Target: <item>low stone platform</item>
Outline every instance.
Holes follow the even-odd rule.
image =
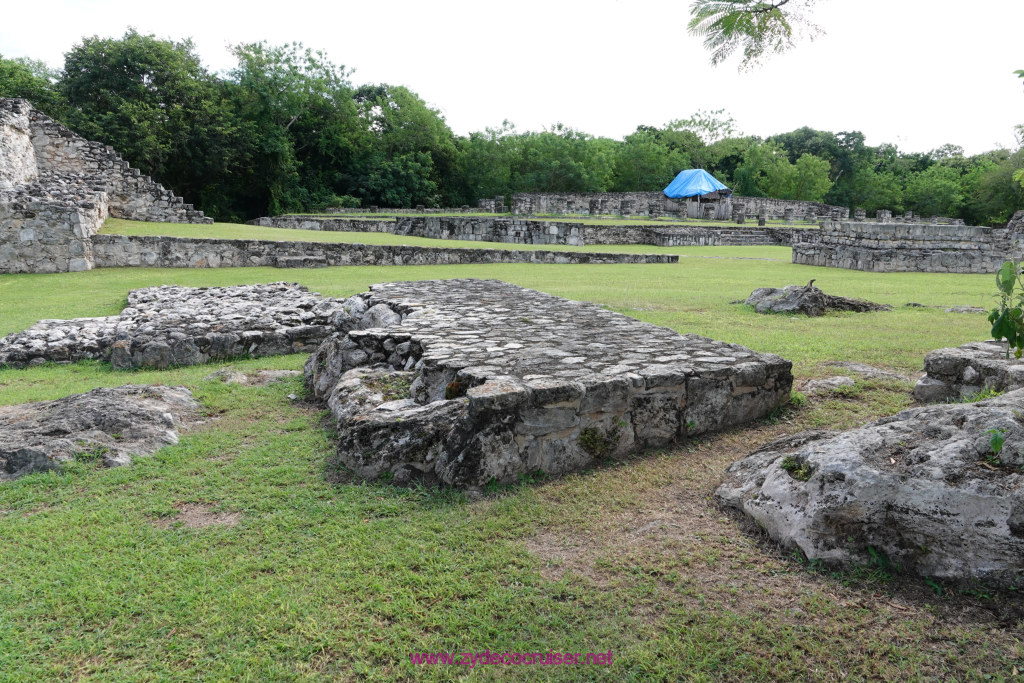
[[[1007,345],[1003,342],[987,341],[969,343],[959,347],[938,349],[927,354],[924,363],[926,375],[919,380],[914,389],[915,399],[922,402],[940,402],[956,400],[987,390],[1002,392],[1024,388],[1024,359],[1015,359],[1011,353],[1007,358]]]
[[[341,305],[341,300],[325,298],[298,285],[281,282],[273,284],[202,288],[164,286],[133,290],[128,295],[127,306],[119,316],[65,320],[43,320],[27,330],[0,339],[0,363],[18,367],[47,362],[72,362],[88,359],[109,360],[117,370],[142,367],[162,369],[175,365],[191,365],[246,355],[255,357],[314,351],[321,341],[334,331],[330,321]]]
[[[786,549],[799,549],[807,558],[847,567],[870,564],[872,557],[884,556],[905,571],[952,580],[983,580],[1011,588],[1024,584],[1024,426],[1020,417],[1024,408],[1024,391],[1017,391],[976,403],[937,405],[914,408],[843,433],[807,432],[771,443],[730,467],[715,496],[726,507],[738,510]],[[1000,453],[994,453],[991,443],[992,429],[1005,436]]]
[[[0,407],[0,483],[34,472],[57,468],[63,463],[75,459],[95,460],[107,466],[129,465],[134,456],[151,454],[164,446],[178,443],[177,430],[195,417],[199,408],[188,389],[181,387],[125,385],[112,388],[102,388],[56,400]]]
[[[643,323],[592,304],[576,302],[494,280],[441,280],[381,284],[347,301],[335,321],[338,332],[325,341],[305,365],[306,379],[315,397],[326,403],[338,422],[340,462],[361,476],[404,483],[416,479],[474,489],[493,481],[510,482],[527,473],[557,474],[586,468],[597,461],[667,444],[762,417],[788,400],[792,383],[791,362],[775,355]]]

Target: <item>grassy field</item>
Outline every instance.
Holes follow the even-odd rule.
[[[853,389],[815,398],[749,427],[578,475],[514,486],[473,502],[452,491],[409,490],[337,479],[327,466],[332,448],[318,408],[286,396],[303,393],[299,379],[260,386],[228,385],[204,378],[222,365],[117,374],[98,362],[0,371],[0,404],[55,398],[91,388],[132,382],[188,385],[202,402],[206,417],[176,445],[121,469],[103,470],[86,461],[0,486],[0,681],[81,680],[602,680],[986,680],[1010,677],[1024,662],[1020,639],[1024,608],[1018,595],[944,586],[875,570],[833,573],[786,556],[715,508],[710,497],[726,465],[772,438],[810,427],[846,428],[910,405],[909,383],[860,382]],[[633,266],[490,265],[451,267],[173,270],[107,269],[83,273],[0,276],[0,334],[24,328],[40,318],[116,314],[130,288],[159,284],[221,285],[288,280],[334,297],[359,292],[374,281],[488,276],[601,305],[643,320],[780,354],[794,361],[798,381],[834,373],[825,360],[856,360],[908,372],[920,371],[927,350],[987,337],[985,317],[903,306],[991,305],[991,276],[862,273],[792,265],[783,248],[688,248],[679,265]],[[894,311],[807,318],[759,316],[737,303],[756,287],[808,282],[813,277],[825,291],[894,304]],[[411,652],[482,652],[613,652],[611,666],[451,666],[410,664]],[[235,369],[301,368],[304,355],[231,362]],[[186,524],[183,508],[211,526]],[[112,221],[109,230],[135,230]],[[309,233],[350,238],[352,233]]]

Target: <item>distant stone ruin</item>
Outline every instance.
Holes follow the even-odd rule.
[[[91,236],[97,233],[107,216],[137,220],[188,223],[208,223],[213,222],[170,191],[133,168],[108,146],[83,139],[35,109],[26,100],[0,98],[0,273],[81,271],[93,268]]]
[[[545,214],[566,215],[579,214],[595,216],[606,215],[634,216],[641,215],[655,217],[666,215],[681,217],[722,220],[735,219],[736,207],[741,206],[744,215],[755,216],[761,213],[770,218],[788,220],[848,219],[850,215],[849,208],[808,201],[734,196],[716,200],[691,201],[666,197],[662,191],[647,192],[595,193],[513,193],[511,200],[511,213],[517,215],[534,215]],[[486,211],[497,211],[495,200],[481,199],[477,208]]]
[[[274,284],[202,288],[163,286],[133,290],[128,294],[127,306],[118,316],[41,321],[27,330],[0,338],[0,366],[22,367],[50,362],[66,363],[89,359],[110,361],[115,369],[150,368],[158,369],[199,364],[246,355],[257,357],[314,351],[319,343],[334,331],[332,320],[342,301],[320,296],[299,285],[280,282]]]
[[[643,323],[592,304],[576,302],[494,280],[441,280],[382,284],[346,301],[334,324],[337,330],[305,364],[306,380],[315,398],[327,404],[338,424],[340,462],[359,476],[403,483],[423,481],[474,489],[490,482],[512,482],[529,473],[558,474],[583,469],[607,458],[616,458],[763,417],[788,400],[792,384],[791,362],[775,355]]]
[[[1004,261],[1024,258],[1024,211],[1020,211],[1004,228],[955,225],[928,225],[909,223],[822,222],[820,230],[799,232],[793,240],[792,263],[880,272],[993,273],[997,271]]]

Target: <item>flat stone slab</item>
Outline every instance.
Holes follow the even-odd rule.
[[[202,288],[163,286],[132,290],[127,297],[127,306],[119,316],[65,320],[43,320],[27,330],[0,338],[0,365],[19,367],[47,362],[72,362],[88,359],[109,360],[116,370],[142,367],[162,369],[242,356],[264,356],[313,351],[320,342],[334,331],[330,321],[341,306],[341,300],[322,297],[297,284],[279,282],[273,284]]]
[[[987,341],[969,343],[959,347],[938,349],[928,353],[924,360],[925,374],[915,385],[914,398],[921,402],[939,402],[956,400],[988,390],[1002,392],[1024,388],[1024,359],[1015,359],[1011,353],[1007,359],[1007,346],[1004,342]]]
[[[1024,578],[1024,454],[1024,391],[1017,391],[976,403],[935,405],[913,408],[844,433],[808,432],[774,442],[730,466],[716,496],[723,505],[740,511],[787,549],[797,548],[809,558],[841,566],[866,565],[874,555],[883,554],[903,569],[945,579],[981,579],[1005,586],[1019,586]],[[991,445],[992,430],[1000,430],[1005,440],[997,457]]]
[[[181,387],[125,385],[112,388],[102,388],[56,400],[0,407],[0,483],[33,472],[57,468],[61,463],[78,458],[97,460],[108,467],[129,464],[135,456],[151,454],[164,446],[178,443],[178,429],[192,421],[200,408],[187,388]]]
[[[470,488],[496,481],[506,483],[532,471],[556,474],[586,468],[601,459],[657,447],[762,417],[788,400],[792,385],[791,362],[775,355],[643,323],[592,304],[572,301],[494,280],[463,279],[379,284],[347,301],[335,321],[338,332],[325,341],[307,362],[304,373],[316,399],[326,402],[338,422],[340,461],[366,478],[419,479]]]

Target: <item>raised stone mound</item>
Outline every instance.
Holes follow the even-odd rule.
[[[867,564],[873,555],[884,555],[905,570],[946,579],[982,579],[1003,586],[1020,586],[1024,569],[1024,457],[1023,390],[976,403],[936,405],[914,408],[843,433],[807,432],[772,443],[730,466],[716,496],[723,505],[740,511],[787,549],[798,548],[807,558],[847,567]],[[991,430],[1002,430],[1006,439],[997,458],[990,444]]]
[[[926,375],[919,380],[914,389],[914,398],[921,402],[938,402],[956,400],[987,390],[1002,392],[1024,388],[1024,359],[1015,359],[1011,353],[1007,358],[1007,346],[1004,342],[987,341],[969,343],[959,347],[938,349],[927,354],[924,363]]]
[[[112,388],[102,388],[56,400],[0,407],[0,481],[10,480],[32,472],[59,467],[60,463],[79,458],[99,461],[108,467],[129,464],[134,456],[152,454],[163,446],[178,443],[177,430],[194,418],[199,406],[185,387],[125,385]]]
[[[48,362],[73,362],[86,359],[109,360],[116,370],[143,367],[162,369],[172,366],[192,365],[246,355],[254,357],[313,351],[320,342],[335,330],[330,323],[342,304],[340,300],[322,297],[300,285],[280,282],[274,284],[202,288],[164,286],[133,290],[128,295],[127,306],[119,316],[68,320],[43,320],[27,330],[0,339],[0,363],[17,367]]]
[[[91,239],[109,215],[128,219],[171,222],[208,223],[213,222],[172,192],[134,169],[111,148],[101,143],[88,141],[33,108],[25,99],[0,98],[0,272],[63,272],[88,270],[94,266]]]
[[[754,306],[756,312],[764,314],[773,313],[782,313],[789,314],[800,313],[813,317],[821,316],[830,311],[844,311],[863,312],[892,310],[891,306],[862,300],[826,294],[812,284],[813,280],[806,286],[790,285],[780,289],[767,287],[755,289],[744,303]]]
[[[582,469],[603,458],[613,458],[759,418],[788,400],[792,384],[791,363],[777,356],[647,324],[597,307],[491,280],[444,280],[381,284],[350,300],[335,322],[339,332],[328,339],[306,363],[306,379],[316,399],[325,401],[338,422],[340,462],[365,478],[386,477],[398,482],[418,479],[473,489],[493,481],[510,482],[529,472],[560,473]]]

